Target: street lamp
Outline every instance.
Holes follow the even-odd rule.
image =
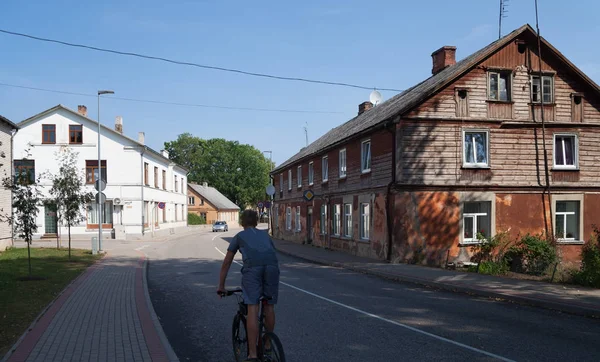
[[[107,94],[114,94],[114,91],[110,90],[100,90],[97,92],[98,100],[98,117],[97,121],[98,125],[98,138],[97,142],[98,154],[98,177],[97,181],[98,185],[100,187],[102,177],[101,158],[101,133],[100,110],[100,96]],[[98,247],[99,251],[102,251],[102,210],[102,192],[101,187],[98,188],[97,200],[98,222],[98,227],[99,231],[98,242],[99,242]]]
[[[272,228],[273,230],[272,223],[272,217],[273,199],[273,195],[270,195],[270,201],[269,214],[268,233]],[[272,156],[273,151],[263,151],[263,153],[268,153],[270,156],[269,161],[270,159],[270,171],[274,170],[273,169]],[[271,175],[268,176],[271,178]]]

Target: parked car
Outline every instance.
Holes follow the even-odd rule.
[[[226,222],[224,221],[216,221],[213,225],[212,231],[214,232],[221,231],[227,232],[228,230],[228,226]]]

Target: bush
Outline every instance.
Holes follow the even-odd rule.
[[[478,263],[478,265],[468,269],[470,271],[477,272],[482,274],[495,275],[504,275],[508,270],[507,262],[504,258],[504,254],[511,242],[508,232],[505,231],[497,234],[493,237],[489,239],[485,239],[481,234],[477,236],[481,243],[470,247],[473,254],[472,260]]]
[[[202,225],[206,224],[206,220],[201,216],[194,213],[188,213],[188,225]]]
[[[511,271],[536,275],[543,275],[549,268],[549,267],[557,262],[558,258],[554,240],[546,238],[540,235],[534,236],[527,234],[514,246],[510,247],[504,256],[504,259],[509,266]]]
[[[600,288],[600,230],[594,225],[594,234],[590,240],[584,244],[581,254],[582,261],[580,270],[574,274],[573,281],[578,284],[585,286],[590,286]]]

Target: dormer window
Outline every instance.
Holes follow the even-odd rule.
[[[544,75],[542,76],[532,76],[531,83],[532,103],[541,103],[543,98],[543,103],[548,104],[553,103],[553,95],[554,91],[553,76]]]
[[[489,71],[488,74],[488,83],[489,87],[488,92],[488,100],[506,102],[511,101],[511,71]]]

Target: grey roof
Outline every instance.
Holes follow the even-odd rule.
[[[313,156],[332,148],[347,140],[384,124],[395,117],[409,111],[462,75],[503,46],[511,41],[517,36],[527,30],[534,34],[534,30],[530,25],[526,24],[456,63],[433,75],[424,81],[402,92],[333,129],[275,168],[271,173],[276,173],[296,162],[308,157]],[[598,86],[580,71],[547,42],[543,40],[544,44],[548,46],[597,90]]]
[[[152,153],[157,157],[166,161],[176,166],[182,170],[187,173],[189,170],[181,166],[176,164],[168,158],[163,155],[162,153],[155,150],[142,143],[127,136],[117,131],[110,127],[101,124],[102,128],[107,131],[117,135],[139,146]],[[98,124],[97,121],[81,114],[59,103],[58,105],[34,115],[19,123],[18,127],[23,127],[34,120],[40,117],[55,111],[55,110],[62,109],[74,114],[85,119],[94,124]]]
[[[209,186],[205,186],[196,184],[188,183],[188,186],[197,193],[203,197],[211,204],[219,210],[239,210],[240,208],[234,203],[221,193],[215,188]]]
[[[0,121],[7,123],[10,126],[14,129],[19,129],[19,127],[14,123],[5,117],[4,118],[1,114],[0,117]]]

